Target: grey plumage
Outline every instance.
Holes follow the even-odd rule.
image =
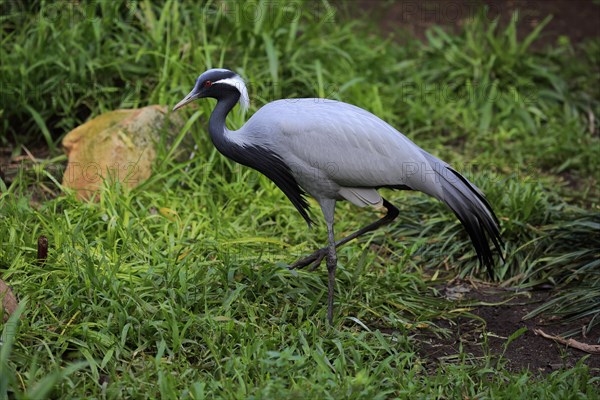
[[[223,69],[207,70],[199,77],[193,91],[174,107],[174,110],[200,97],[212,97],[219,100],[209,120],[209,133],[214,144],[221,153],[235,161],[253,168],[268,176],[286,195],[310,225],[312,221],[305,195],[309,194],[319,202],[328,227],[329,245],[292,265],[297,268],[326,259],[329,273],[329,296],[328,319],[332,320],[333,290],[337,260],[335,248],[394,219],[399,211],[378,193],[377,189],[386,188],[421,191],[446,203],[465,227],[472,241],[481,263],[492,269],[494,261],[488,237],[501,254],[501,241],[498,221],[481,191],[447,164],[422,149],[394,128],[368,111],[346,103],[324,99],[290,99],[271,102],[261,108],[237,132],[226,129],[225,118],[239,100],[246,107],[248,100],[245,84],[237,74]],[[347,200],[358,206],[385,206],[388,210],[387,216],[338,242],[334,240],[333,217],[337,200]]]

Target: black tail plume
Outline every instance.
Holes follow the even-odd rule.
[[[502,250],[503,244],[499,228],[499,222],[493,210],[481,191],[463,176],[446,164],[427,153],[428,158],[437,174],[442,191],[441,200],[445,202],[455,214],[466,230],[475,248],[480,264],[486,267],[489,275],[493,278],[493,268],[495,264],[492,250],[488,242],[491,240],[503,263],[504,261]]]

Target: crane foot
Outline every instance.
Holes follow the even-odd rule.
[[[287,268],[291,270],[296,269],[301,269],[310,266],[309,271],[313,271],[318,268],[322,261],[326,256],[328,252],[328,248],[321,248],[310,255],[303,258],[297,261]]]

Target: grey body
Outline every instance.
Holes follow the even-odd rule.
[[[326,199],[347,200],[359,206],[380,204],[382,200],[375,187],[405,185],[438,198],[443,197],[431,161],[447,165],[425,152],[405,136],[375,115],[353,105],[336,101],[314,98],[275,101],[264,106],[256,112],[240,130],[225,133],[241,146],[258,145],[270,148],[281,157],[291,170],[299,185],[317,200]]]
[[[290,268],[302,267],[312,263],[318,264],[326,257],[329,276],[328,289],[328,321],[332,323],[335,273],[337,263],[336,248],[361,235],[391,222],[397,217],[399,210],[376,191],[381,188],[422,191],[446,203],[460,220],[470,237],[481,263],[492,269],[494,262],[488,240],[490,238],[501,256],[501,242],[498,221],[481,191],[446,163],[423,150],[394,128],[376,116],[360,108],[346,103],[323,99],[290,99],[274,101],[262,107],[238,131],[229,131],[226,126],[226,116],[239,101],[244,108],[248,105],[247,91],[243,80],[235,73],[221,68],[205,71],[198,79],[194,88],[174,109],[178,108],[198,98],[211,97],[218,101],[210,117],[208,129],[212,142],[221,153],[235,161],[253,168],[267,176],[280,188],[310,225],[312,220],[308,212],[309,206],[304,197],[307,192],[319,202],[328,228],[328,246],[293,264]],[[383,218],[336,242],[334,236],[334,219],[335,205],[338,200],[347,200],[358,206],[383,206],[389,211]]]

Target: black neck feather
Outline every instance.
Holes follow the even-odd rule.
[[[242,145],[231,140],[227,137],[229,132],[226,127],[226,118],[228,114],[238,101],[240,96],[239,91],[237,95],[230,94],[219,99],[209,119],[209,132],[212,142],[220,153],[241,164],[253,168],[266,176],[280,188],[310,226],[313,222],[309,214],[309,205],[305,197],[307,195],[294,178],[289,167],[278,154],[265,146],[250,143]]]

